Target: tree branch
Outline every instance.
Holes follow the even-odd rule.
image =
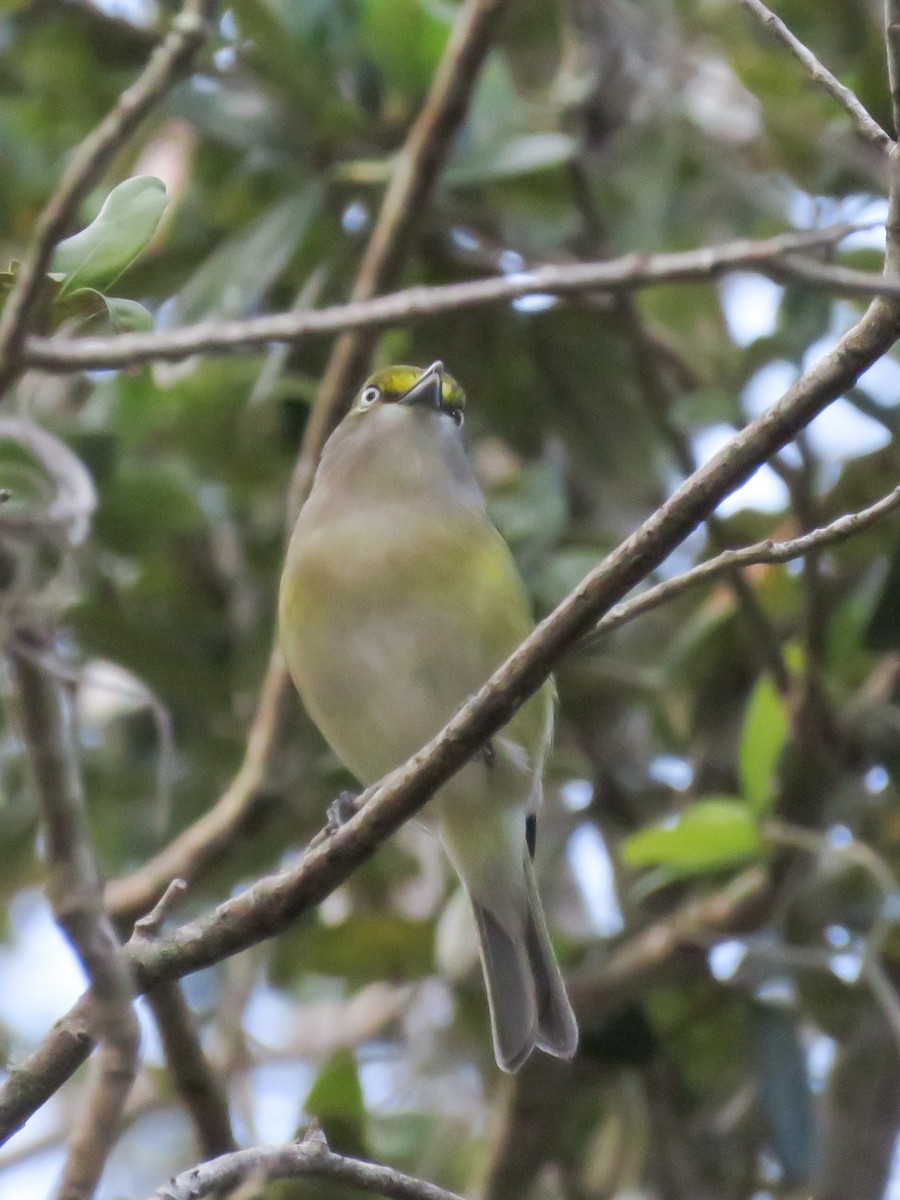
[[[244,1184],[254,1184],[260,1187],[274,1180],[309,1177],[329,1179],[397,1200],[462,1200],[459,1196],[435,1185],[383,1166],[339,1155],[330,1151],[320,1135],[291,1145],[258,1147],[239,1151],[199,1165],[177,1176],[153,1194],[150,1200],[201,1200],[205,1197],[231,1195]]]
[[[43,647],[37,635],[20,631],[14,638],[9,652],[20,699],[22,724],[36,782],[45,835],[48,897],[57,921],[78,954],[90,982],[90,1029],[101,1044],[90,1088],[71,1136],[66,1164],[55,1195],[61,1200],[84,1200],[92,1196],[119,1130],[121,1116],[136,1073],[140,1030],[132,1004],[135,987],[129,965],[121,955],[115,933],[103,910],[101,884],[90,841],[69,712],[58,681],[42,667],[36,652]]]
[[[20,356],[30,317],[55,247],[63,235],[78,206],[116,153],[134,133],[144,118],[192,63],[206,37],[208,25],[216,7],[215,0],[188,0],[163,42],[154,50],[146,67],[137,80],[119,96],[111,111],[77,148],[53,195],[35,222],[33,250],[21,265],[0,317],[0,396],[10,386],[25,365]]]
[[[790,30],[781,19],[760,0],[740,0],[744,7],[758,18],[762,23],[797,59],[814,82],[821,87],[846,110],[860,135],[883,151],[890,149],[892,138],[867,110],[852,90],[840,82]]]
[[[221,355],[277,341],[292,342],[354,330],[375,330],[467,308],[486,307],[528,295],[626,291],[675,282],[707,281],[732,271],[756,271],[781,281],[796,276],[808,284],[845,294],[872,296],[900,295],[900,280],[796,259],[797,253],[836,244],[861,226],[844,223],[817,230],[788,233],[758,241],[744,239],[686,252],[651,255],[630,254],[618,259],[589,263],[548,264],[523,273],[432,287],[415,287],[372,299],[328,307],[232,321],[202,323],[169,333],[123,334],[105,338],[29,338],[23,350],[23,362],[48,371],[126,367],[158,360],[176,361],[200,353]]]

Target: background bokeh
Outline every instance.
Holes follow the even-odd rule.
[[[888,925],[900,910],[852,848],[863,840],[891,872],[900,860],[896,794],[900,764],[900,569],[896,525],[888,521],[813,561],[746,572],[764,638],[725,581],[703,588],[569,657],[558,670],[559,718],[539,847],[541,884],[561,958],[584,996],[584,1045],[570,1070],[537,1061],[513,1083],[495,1070],[472,933],[438,846],[414,824],[287,934],[183,982],[209,1055],[225,1079],[240,1142],[284,1140],[317,1115],[335,1149],[372,1157],[470,1195],[568,1197],[880,1196],[888,1184],[900,1117],[900,1026],[891,993],[874,996],[863,970],[876,932],[885,979],[900,982],[900,948]],[[109,878],[132,871],[214,803],[239,766],[271,642],[289,476],[330,344],[312,339],[291,349],[60,377],[29,373],[17,387],[18,407],[64,440],[89,468],[100,498],[91,536],[76,552],[49,546],[29,560],[29,603],[60,615],[60,659],[76,672],[82,767],[98,855]],[[885,164],[835,105],[738,5],[719,0],[518,0],[511,8],[403,275],[403,284],[448,282],[557,262],[690,247],[833,222],[885,219]],[[379,361],[445,362],[469,394],[467,439],[497,523],[514,550],[538,615],[544,614],[747,419],[760,413],[855,320],[857,304],[738,273],[717,284],[664,286],[627,299],[528,297],[503,307],[444,315],[385,333]],[[445,0],[232,0],[199,67],[117,158],[80,215],[86,224],[118,181],[142,173],[164,180],[170,200],[156,237],[113,290],[146,306],[158,328],[344,300],[398,149],[428,87],[458,8]],[[172,12],[168,4],[35,0],[0,9],[0,260],[18,259],[68,156],[137,71]],[[718,543],[737,544],[794,534],[873,501],[897,482],[900,363],[888,356],[719,509]],[[636,832],[709,797],[802,825],[820,838],[795,879],[751,928],[680,950],[656,982],[592,1024],[589,1005],[613,948],[647,923],[720,888],[767,849],[701,818],[687,863],[674,842],[648,853]],[[9,1065],[18,1061],[78,995],[83,981],[44,903],[36,813],[12,704],[0,732],[0,1044]],[[191,888],[177,915],[195,914],[299,853],[348,779],[296,703],[258,819]],[[140,1197],[198,1156],[144,1006],[143,1066],[125,1132],[103,1183],[103,1197]],[[880,6],[868,0],[784,0],[779,13],[887,126],[890,120]],[[13,1200],[46,1194],[83,1080],[79,1075],[0,1152],[0,1195]],[[40,500],[40,468],[11,445],[0,446],[0,483]],[[883,237],[878,227],[849,239],[844,262],[879,270]],[[658,572],[670,576],[712,552],[701,529]],[[779,694],[766,670],[774,648],[785,660],[790,685]],[[317,1182],[272,1188],[272,1195],[319,1194]]]

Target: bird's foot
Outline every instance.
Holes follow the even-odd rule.
[[[348,822],[357,812],[358,795],[350,791],[344,791],[327,807],[327,827],[330,834],[335,832]]]

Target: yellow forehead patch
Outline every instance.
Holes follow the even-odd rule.
[[[364,387],[377,387],[385,401],[393,402],[401,400],[422,376],[424,372],[423,368],[407,365],[395,365],[376,371],[366,381]],[[463,390],[453,377],[445,372],[443,376],[442,395],[442,406],[449,411],[465,409],[465,396]]]

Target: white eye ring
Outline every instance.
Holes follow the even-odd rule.
[[[359,400],[359,407],[363,409],[369,408],[379,399],[381,394],[379,388],[375,386],[368,386],[362,393]]]

